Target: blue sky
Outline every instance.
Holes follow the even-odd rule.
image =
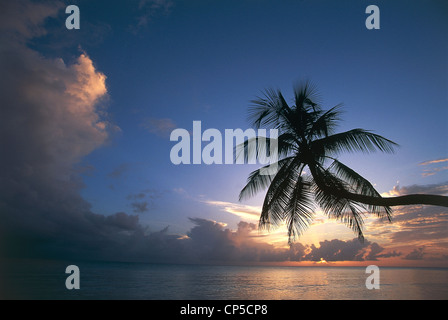
[[[55,12],[50,12],[48,19],[39,22],[39,28],[45,28],[45,34],[26,35],[26,46],[48,60],[61,58],[67,66],[75,64],[81,53],[91,60],[96,71],[106,76],[107,97],[94,112],[109,123],[108,137],[71,163],[79,171],[83,186],[79,193],[91,206],[91,211],[106,216],[121,212],[139,216],[139,222],[155,232],[169,226],[169,233],[181,235],[188,233],[195,224],[190,218],[201,218],[227,224],[234,231],[242,218],[227,211],[223,203],[250,211],[247,206],[261,206],[263,194],[242,203],[238,203],[238,195],[248,175],[257,166],[243,165],[173,165],[168,154],[175,143],[169,140],[169,133],[176,128],[191,130],[193,121],[201,120],[203,129],[248,129],[247,113],[249,102],[267,88],[279,88],[288,99],[292,99],[292,88],[297,81],[310,79],[319,87],[324,110],[343,102],[345,113],[339,131],[355,128],[370,129],[400,144],[396,154],[342,155],[341,159],[373,183],[379,192],[389,192],[397,187],[444,185],[448,180],[445,162],[421,164],[428,161],[448,158],[448,114],[447,5],[442,1],[374,1],[380,10],[380,30],[367,30],[365,9],[372,1],[207,1],[144,0],[136,1],[70,1],[79,6],[81,14],[81,30],[63,29],[65,3],[54,2]],[[334,231],[313,236],[313,242],[354,237],[350,230],[335,227]],[[48,10],[54,3],[46,2]]]
[[[110,15],[105,13],[102,21],[112,28],[102,44],[87,51],[98,69],[107,75],[108,90],[112,101],[108,108],[122,132],[112,145],[96,151],[86,159],[96,168],[91,177],[86,177],[87,189],[83,192],[102,213],[113,213],[117,206],[128,211],[125,196],[145,189],[170,190],[183,188],[192,197],[204,196],[212,199],[235,202],[250,168],[234,165],[173,166],[169,159],[169,150],[175,144],[167,139],[168,133],[161,136],[145,130],[144,123],[149,119],[170,119],[175,127],[191,130],[193,120],[201,120],[204,129],[248,128],[247,114],[248,102],[268,87],[280,88],[290,98],[294,82],[309,78],[319,86],[324,106],[329,108],[342,102],[346,111],[340,131],[359,127],[373,130],[399,143],[401,147],[395,155],[348,155],[347,161],[377,185],[379,191],[387,192],[397,183],[408,185],[422,182],[420,162],[446,157],[447,79],[446,44],[442,41],[448,28],[437,5],[431,6],[378,3],[381,15],[381,30],[368,30],[364,27],[366,2],[337,4],[321,1],[315,4],[307,1],[243,1],[206,3],[199,1],[192,4],[184,1],[154,12],[154,17],[134,34],[128,32],[133,17],[117,17],[115,9]],[[126,180],[119,190],[108,190],[108,174],[123,164],[127,165]],[[179,206],[165,207],[168,202],[184,202],[176,195],[165,193],[157,211],[180,210]],[[427,177],[425,183],[441,182],[439,177]],[[120,2],[109,5],[118,8]]]

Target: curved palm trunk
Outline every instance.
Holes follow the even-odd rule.
[[[423,194],[412,194],[394,197],[373,197],[350,193],[347,193],[344,197],[358,202],[370,205],[384,206],[388,206],[415,205],[419,204],[422,205],[432,205],[439,206],[448,207],[448,197],[444,196],[437,195]]]
[[[309,167],[312,175],[318,187],[323,191],[338,197],[352,200],[363,204],[379,206],[387,206],[418,205],[430,205],[448,207],[448,197],[446,196],[425,194],[414,194],[392,197],[376,197],[352,193],[345,190],[337,189],[327,185],[315,170],[310,165]]]

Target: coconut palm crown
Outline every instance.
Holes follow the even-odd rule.
[[[320,207],[325,214],[346,224],[356,233],[359,239],[363,241],[363,219],[367,212],[391,222],[392,211],[389,205],[385,204],[381,196],[371,183],[345,164],[341,163],[336,157],[343,152],[363,152],[368,153],[376,151],[392,153],[398,145],[394,142],[370,131],[359,128],[335,134],[336,127],[341,118],[341,104],[325,111],[319,106],[317,88],[308,81],[295,87],[294,92],[294,105],[288,105],[280,90],[269,89],[264,91],[264,95],[253,100],[249,112],[249,119],[256,128],[278,128],[278,171],[272,175],[266,175],[261,171],[268,166],[253,171],[248,177],[246,186],[240,191],[240,201],[257,193],[263,189],[267,189],[262,208],[259,224],[259,229],[275,227],[285,222],[288,232],[288,239],[290,244],[303,233],[313,220],[317,207]]]

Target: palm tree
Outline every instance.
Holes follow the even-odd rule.
[[[351,227],[361,241],[363,240],[363,217],[366,212],[372,213],[381,218],[391,222],[392,212],[391,206],[418,204],[448,206],[448,196],[414,194],[384,199],[375,189],[370,182],[335,157],[342,152],[373,152],[377,150],[392,154],[398,145],[394,142],[370,131],[359,128],[339,133],[333,133],[340,118],[341,104],[326,111],[318,104],[316,87],[308,81],[294,88],[294,105],[290,107],[279,90],[265,89],[264,96],[252,101],[252,105],[249,110],[249,119],[256,128],[264,127],[278,129],[277,147],[278,151],[277,172],[271,176],[263,173],[269,165],[254,171],[248,177],[246,186],[240,191],[240,201],[257,193],[261,190],[267,188],[259,222],[260,229],[274,227],[286,222],[289,243],[293,242],[312,222],[317,204],[329,216],[345,223]],[[267,138],[267,146],[273,141]],[[243,147],[247,149],[247,140]]]

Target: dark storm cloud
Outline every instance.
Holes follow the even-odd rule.
[[[79,194],[82,183],[77,165],[84,156],[107,143],[111,133],[116,127],[108,122],[104,102],[107,97],[106,76],[97,70],[87,54],[82,52],[73,64],[68,65],[61,59],[49,59],[28,47],[27,42],[37,36],[45,34],[44,23],[47,17],[55,16],[61,7],[58,2],[3,1],[0,16],[1,41],[0,54],[0,95],[1,99],[0,108],[0,218],[2,222],[0,229],[3,250],[14,255],[31,253],[37,255],[44,246],[53,253],[64,247],[64,252],[72,250],[67,244],[95,239],[96,234],[106,238],[107,230],[116,230],[118,225],[112,226],[109,220],[90,212],[90,205]]]

